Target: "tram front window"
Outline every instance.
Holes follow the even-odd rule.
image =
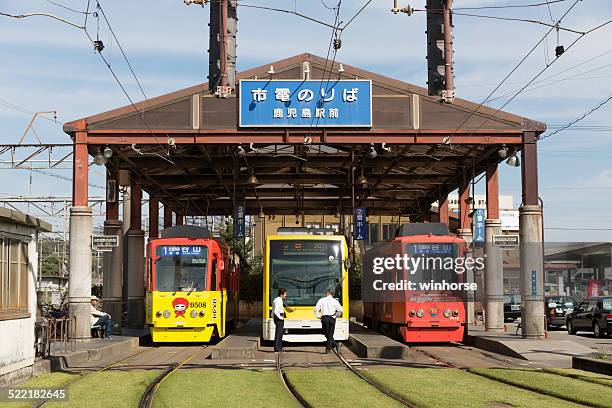
[[[164,292],[193,291],[203,291],[206,286],[206,281],[208,248],[205,246],[181,245],[166,245],[156,247],[155,272],[155,290]]]
[[[449,283],[454,283],[458,282],[459,274],[455,272],[455,268],[457,256],[457,244],[439,243],[434,244],[428,243],[412,243],[406,245],[406,252],[409,257],[416,258],[420,262],[415,262],[418,266],[414,269],[409,270],[409,279],[413,282],[431,282],[429,281],[440,282],[445,281]]]
[[[286,288],[288,292],[286,303],[293,306],[313,306],[320,298],[324,296],[327,289],[334,291],[334,296],[342,303],[342,252],[340,243],[336,241],[292,240],[272,240],[270,244],[270,303],[275,298],[280,287]]]

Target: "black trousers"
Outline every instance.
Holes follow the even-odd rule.
[[[326,350],[330,350],[336,347],[337,345],[333,338],[335,327],[336,320],[334,317],[325,315],[327,316],[322,316],[322,330],[323,334],[326,338]]]
[[[282,347],[282,340],[284,329],[284,320],[280,319],[275,315],[274,318],[275,330],[274,351],[277,352],[281,351]]]

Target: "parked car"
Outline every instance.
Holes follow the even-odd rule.
[[[576,301],[573,297],[560,295],[558,296],[550,296],[545,298],[545,310],[547,327],[560,327],[565,325],[566,321],[566,317],[568,313],[571,313],[576,305]]]
[[[566,318],[566,325],[568,333],[573,335],[578,331],[592,331],[596,337],[603,337],[605,334],[612,335],[612,296],[599,296],[585,299],[575,308],[573,312],[569,313]]]
[[[507,321],[511,320],[515,320],[521,316],[521,296],[517,294],[508,294],[504,296],[504,320]]]

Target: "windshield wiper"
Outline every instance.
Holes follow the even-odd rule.
[[[188,295],[189,295],[197,288],[199,284],[202,280],[204,278],[200,278],[197,282],[187,294]]]

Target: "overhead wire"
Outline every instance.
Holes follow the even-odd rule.
[[[505,107],[517,97],[552,65],[559,60],[559,57],[547,65],[542,69],[518,91],[500,107],[496,109],[494,113],[490,115],[488,115],[478,128],[474,131],[472,133],[481,129],[487,121],[494,117]],[[612,19],[611,19],[587,31],[582,35],[577,38],[565,49],[565,54],[577,43],[583,38],[587,35],[595,31],[612,23]],[[600,104],[602,105],[597,107],[595,109],[596,111],[598,109],[609,101],[609,99]]]
[[[152,106],[148,97],[145,92],[143,87],[140,81],[137,76],[133,67],[113,29],[99,1],[96,1],[98,10],[100,11],[108,27],[110,32],[116,43],[130,71],[148,106],[151,108]],[[170,142],[171,138],[164,127],[163,127],[160,119],[156,112],[153,110],[153,114],[156,118],[161,129],[163,130],[167,137],[167,141]],[[110,66],[110,62],[108,65]],[[169,149],[168,154],[169,156]]]
[[[453,8],[456,10],[472,10],[493,9],[500,9],[521,8],[538,7],[546,5],[550,8],[550,4],[559,3],[564,2],[569,0],[548,0],[550,1],[536,3],[526,4],[509,5],[493,6],[481,6],[467,7],[463,7]]]
[[[554,27],[549,29],[544,36],[531,48],[502,80],[488,95],[482,102],[478,104],[451,134],[454,135],[477,113],[478,113],[483,106],[504,83],[508,80],[539,46],[555,28]],[[581,0],[575,0],[573,4],[569,7],[563,15],[558,21],[560,23],[574,8]],[[493,115],[488,117],[478,129],[478,130],[490,119],[498,113],[501,109],[496,111]],[[546,66],[548,68],[553,64],[551,63]]]
[[[578,117],[567,124],[555,130],[550,133],[540,136],[538,140],[542,140],[546,139],[567,129],[572,127],[575,124],[583,120],[595,112],[600,109],[612,100],[612,94],[606,98],[590,109]]]
[[[79,14],[86,14],[86,12],[74,9],[57,2],[50,0],[44,0],[47,2],[54,5],[72,12]]]

